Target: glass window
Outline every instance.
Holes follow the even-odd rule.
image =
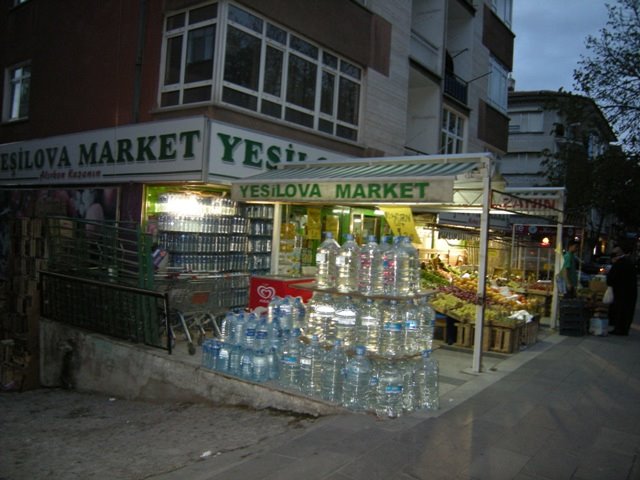
[[[31,68],[30,64],[21,64],[7,69],[6,76],[7,80],[5,89],[4,100],[5,109],[3,117],[5,121],[24,119],[28,117],[29,111]]]
[[[317,66],[311,62],[295,55],[289,55],[289,63],[287,85],[287,101],[310,110],[314,109],[316,85],[316,70]]]
[[[243,87],[256,91],[258,90],[258,85],[260,65],[261,47],[261,39],[229,25],[227,35],[227,40],[225,61],[224,80]]]
[[[491,57],[490,60],[490,69],[489,84],[488,99],[492,104],[496,108],[504,113],[507,113],[508,101],[508,83],[509,73],[507,69],[500,64],[495,58]]]
[[[543,132],[543,112],[538,111],[534,112],[514,112],[510,114],[509,133],[539,133]]]
[[[265,66],[263,85],[264,92],[273,95],[277,97],[281,97],[283,64],[284,54],[282,51],[269,46],[266,51]]]
[[[217,25],[218,3],[213,3],[193,9],[173,13],[165,19],[165,29],[162,83],[159,96],[161,106],[171,106],[199,102],[210,102],[212,98]]]
[[[464,153],[465,143],[465,119],[460,115],[448,109],[444,109],[442,117],[441,146],[441,153],[450,154]]]

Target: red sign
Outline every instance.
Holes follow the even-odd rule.
[[[293,285],[303,283],[313,282],[315,278],[289,278],[263,277],[253,276],[250,281],[249,308],[254,309],[258,307],[267,307],[273,298],[277,296],[282,297],[289,295],[293,297],[300,296],[306,303],[311,297],[313,292],[309,290],[296,289]]]

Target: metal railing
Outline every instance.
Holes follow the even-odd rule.
[[[444,80],[444,92],[453,98],[459,101],[465,105],[467,104],[468,96],[467,94],[468,90],[468,86],[466,82],[465,82],[455,75],[450,73],[446,73]]]
[[[172,338],[169,325],[169,301],[167,293],[124,285],[46,271],[41,271],[40,275],[41,315],[55,321],[133,342],[167,350],[170,354],[172,349]]]

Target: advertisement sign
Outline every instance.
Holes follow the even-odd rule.
[[[205,126],[204,116],[185,119],[138,124],[0,145],[0,183],[5,185],[18,184],[22,185],[83,184],[110,183],[134,181],[175,180],[203,181]]]
[[[409,236],[414,243],[421,243],[421,240],[416,231],[411,208],[407,207],[391,207],[381,206],[380,209],[385,213],[385,217],[395,236]]]

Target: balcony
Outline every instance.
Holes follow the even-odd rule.
[[[453,74],[446,72],[444,82],[444,93],[465,105],[467,105],[467,92],[468,88],[467,83],[463,81]]]

